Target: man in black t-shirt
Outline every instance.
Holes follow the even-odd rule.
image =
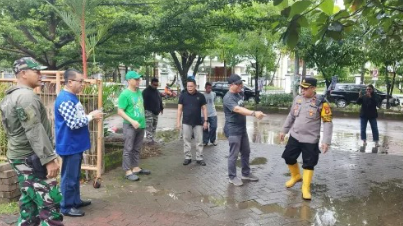
[[[266,115],[259,111],[252,111],[243,107],[243,99],[240,93],[242,92],[243,82],[239,75],[233,74],[227,79],[230,86],[229,90],[223,98],[223,107],[225,115],[225,122],[224,131],[225,135],[228,139],[230,147],[228,161],[228,170],[229,182],[237,186],[243,185],[242,180],[257,181],[259,179],[250,172],[249,162],[250,150],[249,140],[246,128],[246,116],[252,116],[261,119]],[[241,153],[242,175],[241,179],[237,177],[236,162],[239,153]]]
[[[196,162],[203,166],[207,165],[203,159],[203,144],[202,140],[203,136],[203,128],[207,130],[207,115],[206,100],[203,94],[199,93],[196,89],[196,81],[190,78],[187,82],[187,90],[183,92],[180,96],[178,104],[177,123],[177,129],[183,129],[184,150],[185,158],[183,165],[187,165],[191,163],[192,159],[191,146],[191,139],[193,134],[196,141]],[[200,112],[203,114],[204,122],[202,120]],[[183,112],[182,127],[181,122],[182,114]]]

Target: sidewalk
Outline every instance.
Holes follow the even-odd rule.
[[[402,164],[403,157],[362,153],[353,153],[333,151],[322,155],[316,168],[312,188],[313,201],[302,201],[300,190],[301,183],[290,189],[283,188],[289,175],[287,167],[281,157],[283,146],[251,143],[252,150],[251,159],[253,172],[261,179],[257,182],[245,183],[241,188],[228,184],[227,173],[228,142],[220,141],[218,146],[207,146],[204,153],[207,166],[203,167],[193,162],[187,166],[183,166],[182,145],[181,141],[175,141],[165,145],[162,156],[142,160],[142,167],[152,170],[151,176],[141,176],[141,182],[129,182],[124,179],[122,169],[117,169],[103,175],[102,188],[94,189],[91,184],[82,185],[82,197],[92,199],[93,205],[84,208],[87,216],[80,218],[65,217],[65,225],[72,226],[94,225],[101,226],[107,225],[176,226],[209,226],[226,225],[230,226],[285,225],[400,225],[403,219],[402,213],[403,207],[403,168]],[[0,216],[0,225],[8,225],[3,222],[6,216]]]

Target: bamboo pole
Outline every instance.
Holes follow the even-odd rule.
[[[60,76],[60,72],[58,70],[56,73],[56,95],[60,92],[61,88],[61,83],[60,79],[61,80]]]
[[[102,167],[102,163],[103,155],[102,151],[103,135],[103,118],[96,123],[98,123],[98,127],[97,146],[97,178],[99,178],[101,177]],[[103,105],[102,100],[102,80],[97,80],[98,86],[98,108],[99,110],[102,106]]]

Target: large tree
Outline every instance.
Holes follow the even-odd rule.
[[[0,7],[3,11],[0,15],[0,56],[10,62],[21,56],[31,56],[50,69],[63,69],[69,66],[81,67],[81,46],[74,32],[62,19],[52,5],[60,11],[65,12],[69,9],[63,3],[70,0],[31,1],[27,0],[14,1],[10,0],[1,0]],[[139,66],[144,59],[150,55],[150,44],[151,40],[147,38],[147,30],[153,16],[150,11],[151,6],[123,4],[120,2],[92,0],[98,3],[92,14],[86,18],[90,26],[87,35],[88,41],[98,33],[98,28],[109,25],[107,30],[101,39],[97,40],[96,47],[92,49],[96,55],[95,61],[100,65],[111,67],[116,67],[120,64]],[[94,61],[93,57],[87,61]]]

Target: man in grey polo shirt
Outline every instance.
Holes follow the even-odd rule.
[[[258,178],[251,173],[249,164],[250,148],[248,136],[246,128],[246,116],[252,116],[261,119],[266,115],[260,111],[252,111],[243,107],[243,99],[240,94],[242,91],[243,83],[240,76],[235,73],[228,78],[229,90],[223,98],[223,105],[225,116],[225,120],[224,133],[228,139],[230,147],[228,161],[228,168],[229,182],[237,186],[243,185],[243,180],[258,181]],[[241,179],[237,177],[236,162],[239,153],[241,153],[242,173],[242,180]]]
[[[209,128],[203,130],[203,142],[204,146],[207,146],[209,141],[215,146],[217,146],[216,138],[217,122],[217,112],[215,106],[214,101],[216,97],[216,93],[212,91],[212,84],[208,81],[205,85],[205,91],[204,95],[206,100],[207,112],[208,117],[207,119],[209,124]],[[204,121],[204,118],[201,119]]]

